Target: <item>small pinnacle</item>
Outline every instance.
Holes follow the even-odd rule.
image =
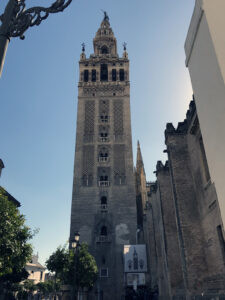
[[[85,43],[82,43],[82,52],[85,52]]]
[[[127,43],[125,41],[123,44],[124,51],[126,51],[126,49]]]

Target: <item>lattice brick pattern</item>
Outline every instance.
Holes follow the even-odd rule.
[[[119,135],[123,135],[123,101],[121,100],[115,100],[113,104],[114,122],[114,134],[115,136]]]
[[[124,176],[125,174],[125,145],[114,145],[114,158],[113,171],[115,177],[115,175]]]
[[[93,177],[94,161],[94,145],[86,145],[84,146],[83,147],[83,152],[82,169],[82,175],[86,175],[88,176],[92,175]]]
[[[95,111],[95,102],[91,100],[87,100],[85,103],[85,118],[84,131],[84,135],[87,136],[94,135],[94,129]]]

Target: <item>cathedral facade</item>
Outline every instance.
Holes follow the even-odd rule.
[[[171,122],[166,125],[165,136],[166,151],[168,158],[164,165],[161,161],[157,162],[155,173],[157,180],[153,182],[146,182],[143,162],[139,144],[138,149],[136,173],[138,213],[139,225],[143,232],[141,237],[147,245],[148,262],[150,267],[151,289],[155,289],[160,299],[224,299],[225,295],[225,243],[223,233],[223,225],[215,185],[211,180],[195,103],[192,99],[184,122],[180,122],[175,129]]]
[[[117,42],[110,25],[108,17],[106,13],[93,41],[94,53],[90,57],[86,57],[84,45],[82,51],[79,64],[80,72],[80,77],[78,85],[78,100],[77,123],[75,158],[71,218],[70,238],[73,239],[75,232],[79,231],[81,242],[87,242],[91,254],[95,257],[99,270],[99,277],[93,292],[97,299],[119,300],[124,293],[124,278],[123,249],[124,245],[134,244],[137,226],[135,184],[133,169],[132,142],[131,136],[130,103],[129,62],[125,44],[122,58],[117,54]]]

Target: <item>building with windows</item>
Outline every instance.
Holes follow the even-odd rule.
[[[32,255],[32,257],[31,261],[27,263],[25,267],[27,271],[29,274],[28,279],[33,281],[36,284],[40,282],[44,282],[45,280],[45,272],[46,268],[41,265],[38,261],[38,254],[36,255]]]
[[[129,62],[125,44],[122,58],[117,54],[117,42],[109,22],[110,21],[106,13],[93,41],[94,52],[90,57],[86,57],[84,44],[79,62],[80,76],[78,87],[78,102],[75,158],[72,203],[70,238],[72,240],[76,231],[80,231],[80,241],[88,243],[90,252],[94,255],[99,269],[99,279],[93,291],[93,299],[119,300],[124,293],[123,246],[135,243],[137,223],[136,218],[136,202],[135,185],[133,169],[132,143],[131,136],[130,105]]]

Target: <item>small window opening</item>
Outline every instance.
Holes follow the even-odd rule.
[[[108,133],[109,132],[105,131],[105,129],[102,129],[99,135],[101,143],[102,142],[108,142]]]
[[[108,116],[106,115],[101,115],[100,118],[101,122],[106,123],[108,122]]]
[[[107,46],[102,46],[101,51],[102,54],[108,54],[109,53],[108,48]]]
[[[116,81],[117,77],[117,73],[116,69],[112,69],[112,81]]]
[[[83,175],[82,180],[82,185],[85,186],[91,186],[92,184],[93,179],[92,175]]]
[[[107,197],[106,196],[102,196],[101,199],[101,204],[103,205],[107,205]]]
[[[84,82],[88,82],[89,78],[89,71],[88,70],[84,70]]]
[[[99,135],[102,137],[108,138],[106,137],[108,137],[108,133],[104,132],[103,132]]]
[[[105,256],[103,254],[102,259],[102,264],[104,265],[106,262]]]
[[[102,226],[101,231],[101,236],[107,236],[107,227],[106,226]]]
[[[105,151],[100,151],[99,156],[99,161],[107,161],[108,159],[108,153]]]
[[[100,181],[108,181],[108,176],[100,176]]]
[[[106,268],[101,268],[100,273],[100,277],[108,277],[108,269]],[[104,299],[103,298],[103,291],[101,291],[102,295],[102,298],[100,296],[100,299]]]
[[[108,68],[107,64],[101,64],[101,81],[108,81]]]
[[[124,69],[120,69],[119,73],[120,77],[120,81],[124,81],[125,78],[124,73]]]
[[[96,82],[96,70],[94,68],[92,71],[92,82]]]

